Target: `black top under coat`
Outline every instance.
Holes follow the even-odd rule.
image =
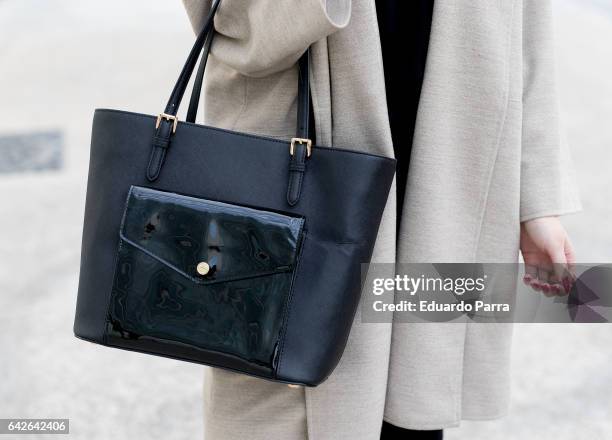
[[[428,49],[433,11],[434,0],[376,0],[376,4],[385,74],[385,80],[388,110],[395,155],[397,162],[397,201],[398,215],[397,219],[398,233],[406,186],[411,150]]]

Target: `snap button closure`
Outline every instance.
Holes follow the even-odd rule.
[[[196,270],[199,275],[205,275],[209,273],[210,269],[209,263],[202,261],[196,266]]]

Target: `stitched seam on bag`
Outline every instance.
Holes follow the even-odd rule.
[[[232,209],[239,208],[243,210],[272,215],[278,217],[283,217],[292,220],[299,220],[304,218],[296,214],[280,212],[264,208],[257,208],[250,206],[224,201],[196,197],[184,194],[170,192],[158,190],[154,188],[143,186],[133,185],[141,190],[145,190],[141,194],[148,192],[153,194],[153,196],[147,196],[147,199],[159,201],[163,200],[172,201],[178,198],[181,199],[182,204],[189,207],[202,205],[204,202],[210,205],[222,205],[226,209],[230,208]]]
[[[160,148],[167,148],[170,142],[169,138],[162,137],[155,135],[154,134],[153,141],[153,145]]]
[[[102,333],[102,339],[104,344],[107,344],[107,326],[110,322],[109,318],[110,314],[110,309],[112,301],[113,292],[115,287],[115,281],[117,274],[117,268],[119,261],[119,257],[121,249],[122,249],[121,234],[127,214],[129,203],[134,186],[131,185],[124,203],[124,210],[119,228],[120,233],[119,236],[119,241],[117,250],[115,253],[115,257],[111,287],[111,291],[109,295],[107,304],[106,309],[106,313],[103,326]]]
[[[289,173],[289,181],[287,193],[288,201],[291,204],[293,204],[295,199],[293,195],[293,183],[295,179],[294,174],[291,170]]]
[[[309,235],[311,239],[319,243],[325,243],[326,245],[335,246],[343,246],[347,245],[354,246],[364,246],[366,242],[357,242],[343,241],[339,242],[331,240],[328,240],[322,239],[318,237],[311,232],[310,231]]]
[[[301,192],[301,187],[303,179],[304,173],[300,172],[295,180],[295,199],[296,203],[299,200]]]
[[[294,204],[297,202],[297,198],[294,194],[294,190],[295,182],[296,178],[297,178],[295,173],[291,168],[291,162],[293,161],[293,157],[290,162],[289,168],[290,168],[289,174],[288,195],[288,201],[290,204]]]
[[[111,290],[106,308],[106,312],[103,325],[102,332],[102,340],[104,344],[108,344],[107,335],[107,328],[110,323],[110,309],[112,301],[113,293],[115,289],[115,281],[116,279],[119,260],[119,256],[122,249],[122,242],[120,239],[116,253],[115,251],[113,274],[111,286]]]
[[[302,153],[295,153],[301,155],[300,159],[296,159],[294,164],[293,157],[290,163],[290,175],[288,191],[289,199],[289,203],[296,204],[299,200],[301,192],[301,187],[306,167],[306,151],[302,151]],[[296,177],[295,173],[298,173]]]
[[[295,191],[296,184],[299,190],[299,185],[300,177],[303,173],[295,174],[299,172],[290,171],[290,174],[288,190],[289,202],[294,205],[299,199],[299,191]]]
[[[304,223],[302,223],[303,236],[301,241],[301,245],[295,267],[294,277],[289,294],[286,301],[283,319],[284,320],[279,339],[280,345],[279,350],[278,363],[276,368],[274,371],[274,377],[278,379],[278,372],[281,371],[281,367],[283,360],[283,356],[284,352],[286,335],[292,308],[295,287],[297,283],[302,260],[302,256],[304,251],[308,234],[306,230],[304,230]]]
[[[156,171],[155,176],[159,176],[167,152],[167,148],[169,148],[169,144],[165,149],[160,149],[159,152],[159,158],[156,165]]]
[[[202,351],[207,352],[217,353],[227,357],[236,359],[254,369],[255,372],[244,371],[241,367],[236,368],[227,366],[196,362],[203,366],[221,369],[238,373],[252,377],[270,379],[270,374],[265,374],[256,370],[261,369],[272,370],[271,366],[261,365],[253,362],[238,355],[226,352],[216,348],[205,348],[192,344],[166,338],[157,338],[160,340],[182,345]],[[110,345],[110,346],[133,352],[148,354],[153,354],[167,358],[185,361],[193,361],[193,359],[187,356],[175,355],[169,354],[154,350],[152,351],[144,348],[131,346],[128,347],[119,345]],[[264,373],[269,373],[268,371]]]
[[[154,150],[151,153],[149,159],[147,167],[147,177],[150,178],[155,178],[155,174],[151,172],[152,170],[152,164],[154,157],[156,154],[156,149],[154,146]]]
[[[155,179],[159,176],[162,162],[161,156],[165,150],[160,151],[161,147],[153,146],[154,150],[152,152],[149,160],[148,169],[148,173],[150,177]],[[149,173],[149,172],[154,161],[155,163],[153,173]]]
[[[150,176],[153,179],[157,179],[159,176],[161,171],[162,165],[164,161],[167,149],[170,147],[170,139],[171,133],[165,138],[157,135],[158,131],[157,129],[153,137],[153,150],[150,157],[147,172],[148,174],[151,164],[155,156],[155,170],[154,174]],[[159,145],[158,140],[165,140],[166,145],[164,146]]]
[[[284,144],[284,145],[288,146],[290,142],[263,136],[252,134],[234,131],[226,129],[182,121],[179,121],[178,126],[188,127],[214,131],[230,134],[236,136],[255,139]],[[395,163],[396,161],[394,158],[375,154],[362,151],[358,151],[344,148],[312,145],[312,149],[316,151],[325,152],[326,150],[336,152],[340,152],[348,154],[357,154],[379,159]],[[155,120],[154,116],[126,111],[113,109],[101,108],[103,109],[96,109],[96,112],[113,113],[123,114],[128,116]]]

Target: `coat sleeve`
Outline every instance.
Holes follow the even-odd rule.
[[[577,186],[568,148],[560,126],[555,74],[554,39],[552,25],[552,9],[551,0],[523,0],[523,125],[522,136],[520,214],[521,222],[543,216],[560,215],[581,210]]]
[[[311,44],[346,26],[349,21],[351,13],[351,0],[222,0],[215,18],[215,28],[217,32],[212,49],[213,56],[244,75],[258,77],[265,76],[291,67]],[[211,5],[211,0],[183,0],[195,32],[199,32]]]

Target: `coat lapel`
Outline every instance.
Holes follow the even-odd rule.
[[[436,0],[427,63],[417,120],[398,247],[398,262],[476,262],[491,179],[500,148],[508,104],[513,8],[517,2],[482,0]],[[485,375],[481,365],[497,366],[507,362],[507,328],[479,327],[463,321],[450,324],[394,324],[389,372],[385,414],[387,419],[415,429],[431,429],[459,425],[465,405],[471,399],[462,390],[469,384],[466,379],[477,377],[481,382],[491,383],[491,374]],[[491,345],[474,345],[475,331],[487,335]],[[489,407],[497,411],[495,399],[491,398]],[[504,390],[506,381],[499,381]],[[419,377],[408,381],[407,377]],[[487,397],[480,402],[489,402]]]
[[[485,207],[489,183],[498,148],[507,106],[509,76],[508,53],[510,49],[513,2],[503,1],[477,0],[466,2],[462,0],[437,0],[435,5],[425,78],[418,113],[399,243],[399,261],[447,262],[458,261],[471,261],[475,258],[480,226]],[[452,213],[453,219],[447,219],[448,213]]]

